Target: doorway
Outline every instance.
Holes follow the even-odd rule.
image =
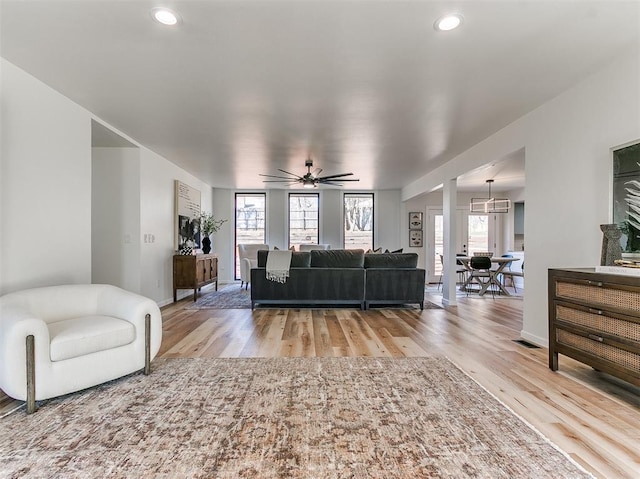
[[[498,244],[498,236],[497,232],[501,222],[498,215],[490,214],[471,213],[465,209],[458,209],[456,215],[456,253],[471,255],[476,252],[492,251],[496,255]],[[443,214],[441,209],[433,209],[428,211],[428,232],[429,236],[427,258],[427,281],[431,283],[439,282],[443,268],[441,257],[443,253],[443,243],[444,235]]]

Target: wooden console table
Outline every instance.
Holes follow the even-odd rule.
[[[175,303],[177,300],[177,289],[194,289],[193,301],[197,300],[197,293],[201,287],[214,282],[216,292],[218,288],[218,260],[216,255],[212,254],[200,254],[198,255],[173,255],[173,298]]]
[[[594,269],[548,269],[549,316],[549,367],[555,372],[558,368],[558,353],[563,354],[591,366],[595,369],[615,376],[636,385],[640,385],[640,281],[638,277],[614,274],[596,273]]]

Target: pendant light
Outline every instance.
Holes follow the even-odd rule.
[[[494,181],[492,178],[485,181],[488,185],[488,197],[484,198],[472,198],[469,207],[471,213],[508,213],[511,206],[511,200],[504,198],[496,198],[491,195],[491,186]]]

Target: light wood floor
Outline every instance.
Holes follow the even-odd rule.
[[[533,426],[597,477],[616,478],[640,478],[640,389],[604,375],[561,355],[559,372],[554,373],[547,368],[547,349],[530,349],[516,342],[522,325],[522,299],[480,297],[459,298],[459,305],[453,308],[416,310],[392,309],[362,311],[355,309],[277,309],[239,310],[189,310],[192,301],[188,298],[163,309],[164,338],[159,357],[385,356],[395,357],[435,355],[446,356]],[[16,403],[5,397],[0,397],[0,413]],[[440,298],[435,291],[431,301],[440,304]]]

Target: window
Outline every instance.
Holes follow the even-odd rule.
[[[374,197],[372,193],[366,194],[344,194],[344,249],[362,249],[366,250],[373,249],[374,240],[373,235],[374,201]]]
[[[235,198],[235,276],[237,280],[240,276],[240,269],[237,251],[237,244],[262,244],[266,243],[265,217],[266,196],[264,193],[236,193]]]
[[[317,193],[313,194],[295,194],[293,193],[289,195],[289,247],[294,246],[299,250],[299,244],[319,244],[319,196]]]

